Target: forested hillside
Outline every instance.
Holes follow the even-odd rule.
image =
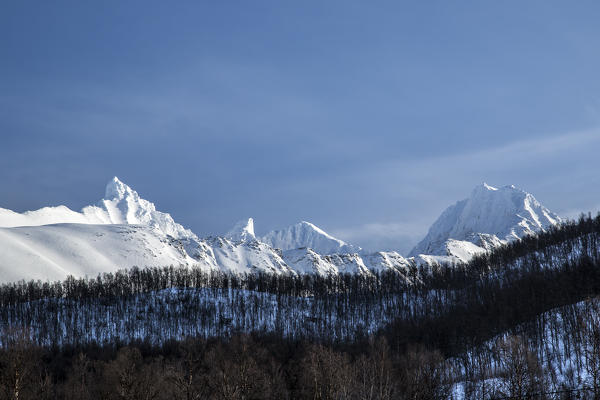
[[[568,390],[591,399],[600,381],[600,346],[596,295],[600,294],[600,217],[580,219],[506,245],[463,264],[420,268],[410,282],[392,271],[384,274],[319,276],[233,275],[174,267],[129,270],[87,279],[73,279],[55,283],[23,282],[0,286],[0,302],[3,354],[2,373],[9,391],[18,383],[10,381],[16,367],[27,369],[32,388],[63,397],[68,389],[98,398],[116,393],[131,393],[130,398],[151,398],[147,392],[158,381],[157,396],[171,397],[184,392],[210,393],[209,398],[446,398],[450,397],[487,398],[516,395],[563,399]],[[29,367],[21,353],[37,354],[41,361]],[[79,361],[88,367],[72,367]]]

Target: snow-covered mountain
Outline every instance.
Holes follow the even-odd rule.
[[[97,225],[81,224],[61,224],[7,228],[0,228],[0,282],[16,281],[21,279],[60,280],[69,275],[80,277],[88,276],[93,277],[102,272],[113,272],[118,269],[136,266],[160,267],[172,265],[189,265],[201,263],[188,255],[178,242],[155,232],[152,228],[140,225]],[[210,263],[203,263],[209,269]]]
[[[473,190],[469,198],[458,202],[444,211],[431,227],[425,238],[408,255],[414,257],[420,255],[449,256],[465,262],[474,255],[490,249],[499,245],[546,229],[551,226],[561,222],[561,218],[543,206],[530,194],[511,185],[500,188],[495,188],[484,183]]]
[[[256,238],[253,219],[242,221],[222,237],[199,238],[194,233],[175,222],[169,214],[157,211],[154,204],[140,197],[138,193],[115,177],[107,184],[104,199],[77,212],[64,206],[50,207],[23,213],[0,209],[0,281],[12,281],[22,279],[59,280],[69,275],[88,276],[133,267],[180,265],[238,273],[263,272],[281,274],[314,273],[326,275],[345,272],[358,273],[369,273],[369,269],[401,268],[405,261],[395,264],[371,262],[368,267],[358,254],[321,255],[310,249],[297,250],[304,257],[293,257]],[[355,253],[356,248],[334,238],[312,224],[302,222],[304,233],[296,229],[292,235],[300,245],[310,244],[327,253]]]
[[[29,211],[22,213],[16,213],[10,210],[0,209],[0,227],[38,226],[63,223],[82,224],[112,224],[143,225],[149,227],[157,233],[171,236],[178,239],[182,238],[195,237],[193,233],[174,221],[169,214],[157,211],[154,204],[140,197],[138,193],[122,182],[115,176],[106,186],[104,198],[95,205],[86,206],[79,212],[74,211],[65,206],[47,207],[34,211]]]
[[[303,248],[283,251],[283,259],[297,274],[314,274],[323,276],[350,273],[348,274],[369,274],[376,272],[392,271],[398,273],[403,277],[407,284],[415,283],[419,280],[417,272],[417,264],[412,260],[407,259],[395,252],[379,252],[370,254],[346,253],[323,255],[309,248]]]
[[[436,263],[466,261],[474,255],[509,241],[546,228],[561,221],[559,217],[540,205],[532,195],[510,186],[498,189],[484,184],[476,188],[468,199],[461,201],[447,209],[431,228],[427,236],[411,253],[412,257],[406,258],[395,252],[367,253],[330,235],[310,222],[302,222],[282,230],[271,232],[260,238],[255,237],[253,218],[239,222],[225,236],[202,239],[178,223],[168,214],[157,210],[154,204],[140,197],[138,193],[115,177],[107,184],[104,198],[94,205],[85,207],[79,212],[61,206],[20,213],[0,208],[0,281],[27,279],[55,280],[64,278],[68,275],[87,276],[133,267],[180,265],[238,273],[315,274],[324,275],[344,273],[367,274],[389,270],[402,274],[408,283],[418,280],[417,272],[418,266],[430,266]]]
[[[116,176],[107,184],[104,198],[95,206],[91,206],[85,207],[82,211],[84,215],[88,217],[90,223],[123,224],[131,224],[148,226],[158,233],[171,236],[178,239],[196,237],[192,232],[174,221],[170,214],[157,211],[154,204],[140,197],[138,193],[122,182]]]
[[[280,254],[269,246],[254,240],[252,220],[224,238],[199,239],[194,233],[175,222],[169,214],[157,211],[154,204],[140,197],[138,193],[115,177],[107,184],[104,197],[97,204],[85,207],[79,213],[64,206],[49,207],[20,214],[0,208],[0,281],[11,281],[21,279],[59,280],[69,275],[80,276],[93,276],[99,273],[134,267],[181,265],[198,267],[207,270],[219,270],[240,273],[262,271],[272,273],[294,274],[293,270],[285,264]]]
[[[259,239],[275,248],[286,250],[292,250],[302,248],[309,248],[322,255],[334,254],[355,253],[361,251],[360,247],[351,245],[330,235],[310,222],[303,221],[281,230],[271,231]]]

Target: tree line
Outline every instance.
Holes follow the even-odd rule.
[[[596,297],[600,292],[600,218],[588,215],[474,258],[469,264],[421,266],[412,285],[395,272],[353,275],[314,276],[232,275],[189,268],[137,268],[91,278],[69,278],[62,282],[22,282],[0,285],[0,330],[4,356],[9,358],[20,338],[51,364],[60,358],[65,365],[58,369],[48,368],[55,392],[63,390],[70,375],[69,364],[80,352],[95,365],[93,381],[112,388],[110,365],[126,356],[137,360],[131,370],[144,375],[156,367],[162,376],[187,357],[178,348],[186,343],[200,343],[208,349],[203,358],[219,347],[219,361],[239,363],[239,341],[245,341],[260,354],[272,354],[272,359],[254,360],[259,369],[271,365],[264,381],[275,382],[281,372],[287,398],[348,398],[367,389],[350,386],[369,379],[359,375],[384,347],[389,360],[387,368],[394,384],[383,392],[395,395],[363,398],[403,398],[400,393],[412,393],[410,387],[429,387],[435,392],[404,398],[448,398],[459,389],[464,398],[494,398],[504,396],[535,396],[539,398],[564,398],[569,390],[581,389],[577,396],[594,396],[600,384],[600,331]],[[198,363],[211,385],[221,381],[221,398],[265,398],[236,389],[225,395],[223,379],[231,379],[213,370],[213,364]],[[310,363],[312,371],[334,369],[333,365],[344,365],[342,378],[331,377],[335,370],[308,376],[303,372]],[[97,398],[111,397],[96,387]],[[212,386],[209,396],[188,398],[211,398],[218,390]],[[15,361],[1,363],[4,372]],[[246,387],[263,382],[254,377]],[[300,395],[297,386],[309,392]],[[161,388],[173,384],[161,381]]]

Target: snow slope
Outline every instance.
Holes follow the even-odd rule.
[[[14,281],[22,279],[60,280],[70,274],[76,276],[93,276],[103,272],[112,272],[121,268],[153,266],[184,265],[199,264],[198,260],[191,258],[177,242],[155,232],[152,228],[136,225],[57,224],[37,227],[0,228],[0,281]],[[206,263],[206,269],[211,267]]]
[[[290,274],[295,275],[294,269],[287,265],[283,259],[280,253],[268,245],[257,240],[253,239],[245,241],[239,241],[221,237],[214,237],[205,239],[211,248],[219,268],[223,271],[237,273],[245,273],[262,272],[278,274]]]
[[[0,282],[16,281],[22,279],[61,280],[69,275],[80,276],[94,276],[99,273],[110,272],[135,266],[142,267],[181,265],[200,268],[204,270],[218,270],[236,273],[247,273],[262,272],[278,274],[295,274],[294,270],[286,264],[279,253],[266,244],[255,241],[240,242],[219,237],[204,239],[178,239],[158,233],[150,226],[137,225],[58,224],[32,227],[0,228]]]
[[[533,320],[514,327],[485,342],[475,351],[471,350],[452,360],[459,369],[464,371],[465,361],[475,366],[486,375],[485,379],[458,382],[453,386],[454,399],[481,398],[481,392],[487,392],[491,398],[507,398],[503,393],[510,391],[510,384],[500,358],[502,352],[499,346],[511,339],[525,344],[532,360],[536,362],[546,377],[544,384],[548,392],[562,392],[571,388],[588,388],[589,390],[581,391],[576,398],[593,398],[594,379],[590,372],[597,371],[598,365],[596,356],[598,349],[593,346],[593,338],[600,320],[600,300],[596,297],[552,309],[536,316]],[[476,356],[477,352],[486,354],[486,357]]]
[[[90,223],[87,217],[81,213],[71,210],[65,206],[59,206],[55,207],[47,207],[33,211],[27,211],[23,213],[19,213],[6,209],[0,208],[0,227],[36,226],[61,223]]]
[[[506,186],[498,189],[484,183],[473,190],[469,198],[465,199],[446,209],[431,227],[425,238],[410,252],[409,256],[417,256],[421,254],[440,256],[450,256],[462,261],[466,261],[476,254],[490,249],[499,245],[546,229],[551,226],[561,222],[561,218],[543,206],[530,194],[513,186]]]
[[[332,254],[351,253],[359,252],[362,248],[351,245],[330,235],[310,222],[303,221],[281,230],[271,231],[259,239],[275,248],[286,250],[292,250],[307,247],[322,255]]]

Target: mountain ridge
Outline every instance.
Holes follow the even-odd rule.
[[[60,279],[68,275],[95,274],[135,266],[182,265],[238,273],[313,274],[324,275],[346,273],[368,274],[390,270],[403,275],[408,283],[418,267],[430,267],[434,264],[465,262],[475,255],[519,237],[559,222],[561,218],[546,209],[530,194],[510,185],[499,189],[485,184],[476,187],[469,198],[460,201],[445,210],[419,245],[431,252],[414,254],[406,258],[396,252],[368,252],[334,237],[310,222],[304,221],[280,230],[272,231],[261,237],[255,235],[254,220],[250,218],[239,222],[225,235],[200,238],[191,231],[173,220],[170,214],[158,211],[153,203],[140,197],[136,191],[115,177],[107,184],[104,199],[77,212],[64,206],[48,207],[20,214],[0,208],[0,279]],[[15,269],[15,265],[26,266]]]
[[[360,247],[352,245],[334,237],[310,222],[302,221],[298,223],[282,229],[269,232],[260,238],[260,240],[271,245],[273,247],[284,250],[292,250],[307,247],[312,249],[320,254],[358,253],[362,250]]]

